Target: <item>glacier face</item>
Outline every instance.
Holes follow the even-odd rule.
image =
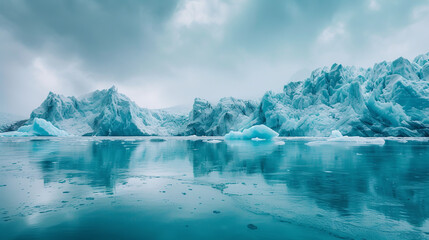
[[[224,135],[233,130],[237,130],[254,125],[254,118],[258,108],[259,103],[255,101],[238,99],[230,97],[220,99],[219,103],[214,106],[207,101],[199,98],[196,98],[194,102],[193,107],[189,115],[189,122],[187,125],[184,135],[213,136],[219,136]]]
[[[262,122],[279,133],[283,136],[328,136],[333,129],[338,129],[343,135],[358,136],[429,136],[429,81],[427,73],[429,54],[419,56],[412,62],[400,57],[391,63],[385,62],[375,64],[373,68],[365,69],[353,67],[344,67],[335,63],[330,69],[324,68],[315,70],[307,80],[300,82],[293,82],[286,85],[282,93],[275,94],[269,91],[262,99],[260,115]]]
[[[30,120],[36,118],[42,118],[48,120],[57,127],[70,133],[76,135],[118,136],[137,136],[160,135],[178,135],[181,131],[187,121],[187,116],[170,113],[162,110],[152,110],[141,108],[124,95],[118,92],[115,86],[106,90],[96,91],[86,95],[78,99],[74,97],[65,97],[51,92],[41,106],[36,109],[31,113]]]
[[[399,58],[392,62],[381,62],[368,69],[345,66],[338,64],[314,70],[309,77],[303,81],[288,83],[281,93],[267,92],[260,101],[244,100],[231,97],[223,98],[215,105],[197,97],[189,115],[163,110],[152,110],[141,108],[124,95],[119,93],[115,87],[106,90],[96,91],[80,98],[68,97],[50,93],[41,106],[33,111],[30,119],[41,118],[51,122],[55,126],[74,135],[124,136],[129,135],[141,136],[152,135],[224,135],[231,131],[241,131],[252,126],[263,124],[277,132],[282,136],[329,136],[332,130],[337,130],[345,136],[362,136],[366,137],[391,136],[429,136],[429,53],[416,57],[412,62],[404,58]]]

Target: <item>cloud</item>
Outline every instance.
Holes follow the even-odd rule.
[[[0,0],[0,101],[0,112],[28,113],[39,104],[50,90],[68,95],[78,95],[100,88],[107,88],[114,84],[122,91],[142,106],[159,108],[182,103],[191,104],[194,97],[203,97],[213,101],[228,95],[246,98],[256,98],[268,90],[280,90],[292,77],[301,76],[315,68],[336,62],[369,66],[375,62],[401,55],[408,57],[429,51],[427,44],[429,38],[424,23],[428,21],[429,2],[425,0],[405,1],[372,0],[362,1],[328,0],[324,1],[298,0],[276,0],[268,1],[246,0],[78,0],[73,1],[27,0]]]
[[[204,0],[200,1],[196,0],[188,0],[181,3],[173,18],[176,24],[180,27],[184,26],[189,27],[193,24],[214,24],[219,25],[224,23],[228,15],[228,11],[229,9],[226,3],[219,0]]]
[[[341,22],[339,22],[334,25],[330,26],[329,26],[323,30],[321,34],[318,37],[318,42],[323,43],[328,43],[333,41],[337,41],[339,38],[343,37],[346,32],[344,27],[345,27],[343,23]]]

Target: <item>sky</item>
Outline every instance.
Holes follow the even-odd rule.
[[[109,88],[113,85],[142,107],[161,108],[179,105],[191,105],[196,97],[204,98],[214,102],[225,96],[253,99],[260,98],[268,90],[280,92],[285,84],[291,81],[304,80],[314,69],[335,63],[367,67],[384,60],[391,61],[401,56],[411,59],[420,54],[429,52],[429,0],[229,0],[29,0],[0,0],[0,112],[29,116],[32,110],[40,105],[50,91],[68,96],[79,96],[95,90]]]

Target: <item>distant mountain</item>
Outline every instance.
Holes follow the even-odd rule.
[[[50,93],[41,106],[33,111],[30,119],[41,118],[48,120],[56,127],[75,135],[122,136],[134,135],[138,136],[153,135],[224,135],[232,130],[238,130],[259,124],[264,124],[276,131],[282,136],[329,136],[332,130],[339,130],[343,135],[366,136],[429,136],[429,53],[418,56],[411,62],[404,58],[399,58],[392,62],[381,62],[368,69],[343,66],[339,64],[314,70],[309,78],[302,81],[292,82],[284,86],[283,92],[279,93],[267,92],[260,102],[231,98],[224,98],[214,105],[203,99],[195,99],[192,110],[187,115],[183,110],[152,110],[141,108],[124,95],[117,92],[115,86],[107,90],[96,91],[80,98],[68,97]]]

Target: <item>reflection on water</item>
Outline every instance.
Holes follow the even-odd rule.
[[[138,210],[159,206],[164,211],[150,218],[165,218],[183,221],[202,220],[203,228],[217,230],[216,207],[228,209],[230,215],[227,221],[232,230],[216,237],[232,238],[236,236],[279,238],[301,239],[310,236],[323,238],[338,238],[423,239],[429,236],[429,143],[424,141],[411,141],[404,143],[388,140],[384,146],[358,146],[336,145],[307,146],[305,140],[287,140],[285,145],[280,146],[267,142],[240,141],[234,142],[208,143],[202,140],[169,138],[165,141],[150,141],[146,138],[123,138],[101,139],[96,138],[54,139],[0,140],[0,212],[2,219],[0,230],[10,238],[57,238],[64,233],[54,231],[56,225],[47,221],[59,221],[68,224],[85,221],[87,211],[106,210],[97,214],[100,219],[107,216],[146,218],[150,209],[138,214]],[[142,232],[134,232],[136,238],[143,237],[166,239],[179,236],[194,237],[207,237],[199,230],[184,232],[180,229],[169,228],[172,235],[162,235],[150,232],[149,228]],[[261,222],[259,229],[239,228],[234,226],[242,220],[253,219]],[[151,221],[162,231],[167,231],[165,220]],[[113,206],[127,206],[127,213],[117,211]],[[74,225],[67,230],[76,234],[82,229]],[[75,220],[67,220],[64,214],[72,212]],[[44,213],[53,215],[50,220],[39,217]],[[202,205],[208,205],[206,213],[196,208]],[[185,214],[175,212],[187,208],[192,209]],[[167,206],[174,206],[174,210],[167,210]],[[50,229],[50,235],[46,233],[43,229]],[[34,232],[33,220],[38,231]],[[77,238],[82,235],[69,235]]]

